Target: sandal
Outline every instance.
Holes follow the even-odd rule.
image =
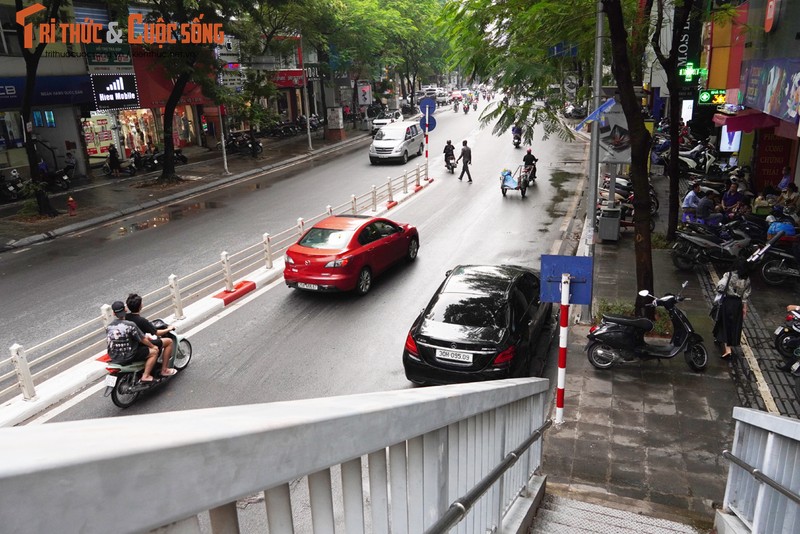
[[[172,368],[169,369],[161,372],[161,376],[172,376],[176,374],[177,374],[178,371],[176,369]]]
[[[720,357],[723,359],[725,359],[731,356],[732,353],[730,352],[723,354]]]

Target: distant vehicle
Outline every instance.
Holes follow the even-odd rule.
[[[393,110],[388,110],[380,112],[372,121],[372,135],[374,136],[381,127],[394,122],[402,122],[404,119],[401,110],[395,109]]]
[[[387,160],[399,160],[406,164],[411,154],[422,155],[424,150],[424,134],[416,122],[407,121],[392,123],[382,127],[376,134],[369,149],[369,157],[372,164]]]
[[[452,101],[460,101],[463,99],[463,95],[460,91],[456,90],[451,93],[450,97]]]
[[[459,265],[450,271],[426,307],[415,320],[407,336],[403,354],[403,363],[406,376],[410,381],[420,384],[442,384],[526,376],[534,358],[546,358],[535,350],[553,306],[539,301],[540,279],[536,272],[528,268],[509,265]]]
[[[436,95],[436,100],[437,104],[444,105],[448,104],[450,100],[450,99],[446,91],[442,89],[438,89]]]
[[[398,223],[387,219],[361,215],[337,215],[328,217],[317,223],[302,236],[299,241],[287,250],[284,274],[285,283],[292,288],[323,292],[355,290],[361,296],[371,290],[373,278],[398,262],[415,260],[419,249],[419,237],[417,229],[413,225]]]

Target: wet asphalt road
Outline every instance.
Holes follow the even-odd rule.
[[[378,279],[367,297],[302,293],[288,289],[282,282],[248,297],[206,328],[193,334],[194,357],[189,369],[161,391],[121,413],[100,391],[54,418],[55,421],[317,397],[411,387],[404,377],[401,361],[402,343],[413,320],[438,286],[447,270],[460,263],[511,263],[538,267],[541,253],[550,253],[552,242],[560,237],[561,220],[583,167],[570,162],[583,161],[585,144],[566,144],[556,140],[538,141],[534,149],[540,159],[538,181],[525,200],[515,191],[502,198],[499,188],[499,170],[520,161],[525,151],[513,149],[510,139],[493,137],[488,129],[479,130],[475,115],[452,114],[439,117],[437,130],[431,134],[432,174],[436,181],[418,196],[392,210],[389,217],[419,226],[422,250],[415,264],[399,266]],[[93,239],[98,246],[123,253],[144,245],[165,256],[174,249],[175,261],[188,266],[197,265],[198,257],[207,253],[213,262],[221,247],[236,249],[226,244],[235,241],[242,247],[259,237],[265,224],[279,228],[291,225],[299,214],[316,214],[327,204],[369,188],[377,175],[398,175],[403,166],[370,167],[365,149],[258,190],[245,184],[214,195],[206,201],[224,204],[220,209],[197,210],[190,218],[117,240],[99,230]],[[447,137],[457,144],[465,137],[474,148],[473,184],[458,181],[453,175],[445,174],[440,154]],[[140,271],[130,268],[107,284],[105,303],[130,290],[132,282],[122,279]]]

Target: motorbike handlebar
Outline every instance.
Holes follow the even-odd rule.
[[[780,231],[772,237],[764,246],[756,250],[746,261],[750,263],[754,263],[760,261],[763,255],[779,240],[785,235],[785,231]]]

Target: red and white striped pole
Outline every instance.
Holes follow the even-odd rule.
[[[429,113],[430,107],[426,105],[425,112],[425,150],[426,172],[429,167],[428,164],[428,160],[429,156],[428,153],[429,131],[428,132],[429,124]],[[426,176],[425,178],[426,180],[430,177]],[[426,174],[427,176],[427,171]]]
[[[559,316],[560,320],[558,369],[557,380],[556,403],[556,424],[561,424],[563,421],[564,397],[566,370],[567,344],[568,336],[569,301],[570,289],[570,275],[567,273],[563,273],[561,283],[561,303]]]

